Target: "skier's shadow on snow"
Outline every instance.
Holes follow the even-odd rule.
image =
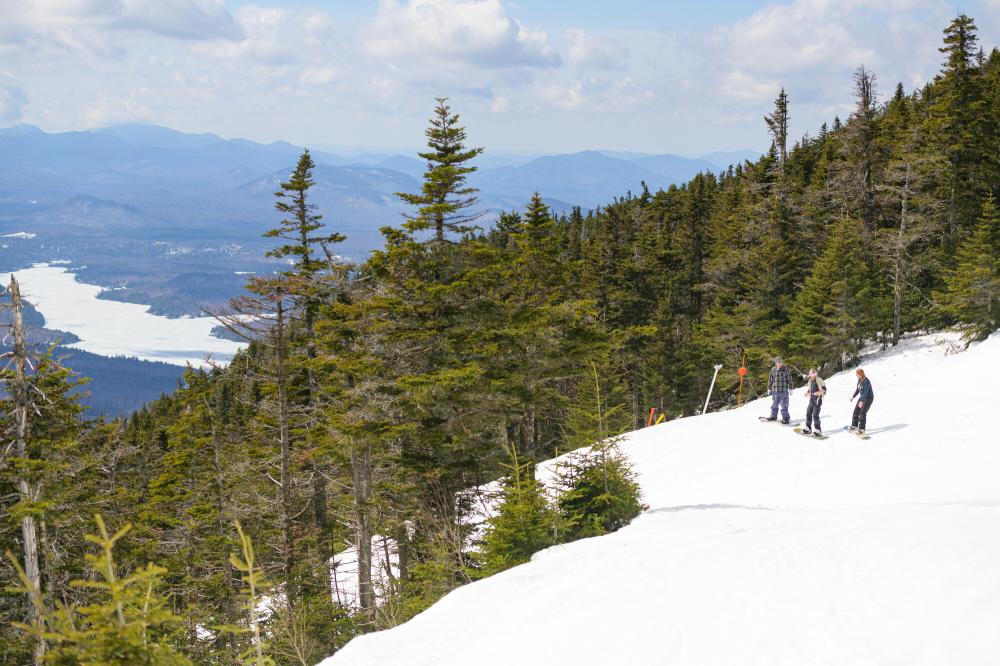
[[[905,428],[910,425],[906,423],[898,423],[900,424],[895,424],[884,426],[877,428],[872,428],[866,429],[866,433],[872,434],[895,431]]]

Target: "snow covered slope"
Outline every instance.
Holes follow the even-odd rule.
[[[853,371],[829,378],[823,417],[828,441],[809,440],[782,426],[757,422],[769,402],[761,400],[737,410],[678,420],[631,433],[622,447],[636,466],[650,510],[615,534],[547,549],[526,564],[459,589],[403,626],[357,638],[323,666],[484,666],[516,663],[583,666],[696,665],[970,665],[1000,663],[1000,443],[996,378],[1000,365],[1000,333],[956,355],[953,335],[935,335],[908,340],[895,349],[864,360],[877,395],[867,421],[872,438],[866,442],[838,429],[850,420]],[[802,420],[807,400],[797,390],[791,402],[793,420]]]

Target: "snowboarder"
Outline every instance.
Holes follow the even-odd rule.
[[[807,434],[813,434],[818,437],[822,437],[820,414],[823,399],[827,390],[824,380],[819,377],[815,368],[810,368],[808,375],[808,383],[805,395],[809,397],[809,403],[807,408],[805,426],[802,431]]]
[[[849,400],[853,401],[857,396],[858,400],[855,406],[852,419],[852,424],[851,429],[863,435],[866,427],[866,417],[874,398],[874,394],[871,382],[866,376],[863,369],[859,368],[855,371],[858,378],[856,390]]]
[[[774,357],[774,366],[770,372],[768,380],[768,392],[772,399],[771,414],[767,421],[776,421],[780,407],[783,424],[788,424],[790,420],[789,409],[789,393],[792,388],[793,381],[790,371],[784,366],[783,361],[780,357]]]

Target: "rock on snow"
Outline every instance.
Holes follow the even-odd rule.
[[[942,334],[911,339],[862,363],[877,393],[867,422],[872,438],[866,442],[838,429],[850,421],[853,371],[830,377],[822,418],[829,440],[809,440],[785,428],[756,421],[770,401],[759,400],[739,409],[669,422],[629,434],[622,447],[636,466],[650,509],[618,533],[546,549],[526,564],[456,590],[410,622],[390,630],[358,637],[323,666],[449,666],[527,664],[591,666],[688,665],[971,665],[1000,663],[1000,444],[996,421],[1000,334],[957,354],[954,335]],[[806,398],[797,390],[791,402],[793,420],[804,417]]]

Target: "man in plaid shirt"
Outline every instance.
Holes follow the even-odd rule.
[[[783,424],[788,424],[790,420],[789,409],[789,393],[793,388],[793,381],[790,371],[785,367],[781,358],[776,357],[768,379],[768,392],[772,399],[771,414],[767,421],[776,421],[780,406]]]

